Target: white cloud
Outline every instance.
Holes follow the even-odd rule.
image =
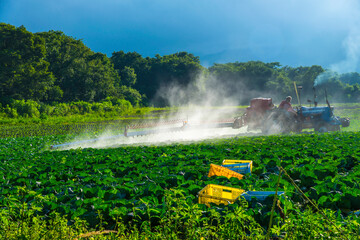
[[[359,70],[360,48],[360,29],[353,29],[349,34],[345,40],[344,38],[343,45],[344,50],[346,53],[346,58],[343,60],[337,63],[330,65],[330,69],[337,72],[342,73],[352,72],[357,71]]]

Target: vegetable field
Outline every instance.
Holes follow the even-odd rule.
[[[58,237],[54,223],[56,219],[63,228],[69,228],[62,239],[74,238],[92,230],[98,230],[96,238],[164,238],[168,236],[175,238],[264,238],[268,232],[272,238],[285,238],[296,239],[311,236],[311,238],[337,237],[347,239],[354,239],[359,235],[360,183],[360,132],[339,132],[335,133],[277,136],[238,137],[197,143],[155,146],[127,146],[110,149],[80,149],[65,151],[51,151],[46,145],[52,142],[65,140],[65,136],[55,136],[0,139],[0,167],[2,175],[0,182],[1,187],[0,204],[1,213],[0,232],[6,239],[22,235],[30,239],[46,239],[51,236]],[[285,191],[285,196],[280,198],[274,210],[273,226],[268,229],[273,200],[269,199],[264,202],[240,200],[231,205],[213,205],[209,208],[202,204],[197,204],[197,193],[208,184],[215,184],[243,189],[260,191],[275,190],[279,175],[279,167],[284,168],[289,176],[283,174],[280,179],[279,190]],[[208,178],[207,174],[211,163],[220,165],[223,159],[244,159],[253,160],[253,173],[245,175],[244,179],[217,177]],[[309,199],[320,208],[320,211],[312,205]],[[39,227],[39,220],[46,225]]]
[[[51,150],[50,145],[71,141],[78,136],[96,137],[106,130],[121,134],[126,121],[38,125],[0,126],[0,239],[108,239],[270,239],[336,238],[343,239],[357,239],[360,232],[360,159],[359,106],[340,106],[334,114],[351,118],[351,125],[340,132],[318,134],[307,130],[302,134],[264,136],[255,135],[193,142],[153,145],[124,145],[106,149],[80,148],[72,150]],[[234,204],[224,205],[210,204],[210,207],[198,203],[198,194],[208,183],[251,191],[273,191],[277,188],[285,193],[275,202],[273,196],[261,201],[254,199],[248,201],[240,197]],[[214,176],[207,177],[211,164],[221,165],[223,159],[253,160],[252,174],[244,174],[243,179]]]

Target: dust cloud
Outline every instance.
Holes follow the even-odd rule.
[[[178,85],[164,86],[159,89],[158,96],[166,100],[171,107],[176,107],[177,111],[170,116],[160,117],[155,124],[160,126],[153,128],[128,129],[128,134],[130,137],[126,137],[122,134],[106,131],[97,138],[90,139],[79,136],[67,143],[59,145],[55,145],[53,149],[58,149],[65,150],[77,148],[106,148],[117,147],[127,145],[154,145],[180,143],[188,143],[210,139],[227,138],[237,136],[245,136],[259,134],[257,131],[247,132],[247,127],[245,126],[239,129],[233,129],[232,125],[234,118],[242,115],[244,110],[238,108],[239,99],[227,96],[225,89],[229,87],[214,84],[216,83],[206,82],[207,86],[205,89],[205,81],[217,81],[213,77],[205,78],[201,73],[196,81],[184,87]],[[164,126],[160,123],[168,123],[172,121],[175,123]],[[131,137],[134,134],[146,135]],[[215,127],[221,124],[221,128]],[[246,92],[245,88],[242,92]]]

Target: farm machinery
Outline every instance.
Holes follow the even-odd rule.
[[[247,131],[256,130],[261,130],[263,134],[279,133],[300,132],[304,129],[313,129],[317,132],[339,131],[341,126],[347,128],[350,124],[349,118],[343,118],[333,115],[334,108],[329,103],[325,93],[327,106],[318,106],[314,99],[315,107],[309,107],[301,106],[299,98],[298,99],[300,107],[296,107],[293,112],[291,112],[275,107],[271,98],[254,98],[250,100],[250,105],[242,116],[234,118],[214,121],[194,122],[187,119],[166,120],[151,123],[150,122],[125,126],[124,130],[122,134],[97,138],[50,146],[53,148],[61,148],[105,141],[113,142],[122,138],[133,137],[162,133],[167,134],[173,132],[207,129],[207,131],[212,128],[229,128],[238,129],[247,126]]]
[[[314,128],[314,130],[318,132],[339,131],[341,126],[343,127],[347,127],[351,124],[349,118],[343,118],[333,115],[334,108],[329,103],[327,99],[327,94],[325,94],[327,106],[318,106],[314,99],[315,107],[309,107],[301,106],[295,108],[293,113],[283,109],[277,108],[274,105],[271,98],[255,98],[250,101],[250,105],[242,116],[236,118],[234,122],[233,128],[240,128],[247,125],[249,130],[261,130],[264,134],[275,133],[279,133],[300,132],[304,129]]]
[[[331,106],[327,98],[327,93],[325,88],[326,106],[317,106],[315,88],[313,88],[314,92],[314,107],[301,106],[300,93],[297,89],[302,89],[301,85],[298,88],[294,82],[295,91],[298,99],[299,106],[294,109],[290,112],[274,105],[271,98],[254,98],[250,100],[250,106],[246,108],[245,113],[239,117],[209,122],[198,122],[189,124],[187,120],[182,120],[183,123],[181,127],[170,128],[171,131],[204,129],[209,128],[222,128],[231,127],[234,129],[238,129],[247,126],[247,131],[256,130],[261,130],[263,134],[278,133],[300,132],[304,129],[313,129],[318,132],[340,131],[340,127],[348,127],[350,124],[350,119],[339,117],[334,115],[334,107]],[[142,131],[128,134],[125,129],[125,136],[138,135],[156,132],[151,130],[143,132]],[[164,129],[165,132],[169,130]]]

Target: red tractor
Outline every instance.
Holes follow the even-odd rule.
[[[248,131],[251,130],[263,129],[264,122],[273,111],[274,109],[275,108],[271,98],[255,98],[250,101],[250,106],[246,108],[246,112],[240,117],[236,118],[234,122],[233,128],[239,128],[243,126],[248,126]]]

